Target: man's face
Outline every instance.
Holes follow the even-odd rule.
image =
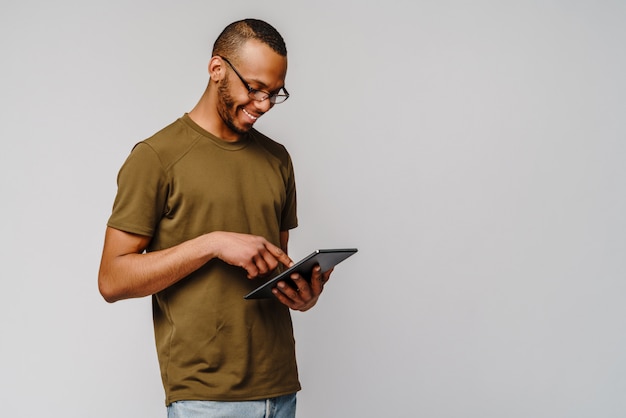
[[[258,41],[251,40],[246,43],[235,58],[227,57],[231,63],[235,66],[243,81],[225,61],[223,63],[226,73],[225,77],[220,81],[217,91],[218,95],[217,111],[226,127],[234,133],[241,135],[249,131],[253,126],[257,119],[274,106],[269,99],[262,101],[257,101],[249,97],[249,92],[244,82],[254,89],[261,90],[268,93],[274,93],[284,86],[287,67],[287,58],[279,55],[266,45]]]

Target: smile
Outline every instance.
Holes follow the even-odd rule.
[[[253,120],[257,120],[259,118],[257,117],[256,117],[251,114],[247,111],[245,110],[247,109],[242,108],[242,110],[249,118]]]

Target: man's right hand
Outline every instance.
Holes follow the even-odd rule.
[[[283,250],[262,237],[253,235],[230,232],[218,231],[209,234],[212,239],[216,240],[216,257],[229,264],[244,268],[249,279],[253,279],[257,277],[262,277],[277,269],[279,262],[288,267],[294,263]]]

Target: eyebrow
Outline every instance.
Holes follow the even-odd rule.
[[[257,89],[263,89],[267,90],[268,86],[263,82],[257,79],[246,79],[246,81],[250,84],[254,83],[255,84],[260,87]],[[268,91],[271,93],[281,91],[279,90],[284,89],[285,85],[284,84],[272,91]]]
[[[267,88],[267,85],[263,82],[259,80],[255,79],[248,80],[247,78],[248,83],[253,83],[257,85],[261,88]]]

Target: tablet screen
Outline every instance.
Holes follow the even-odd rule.
[[[293,283],[289,276],[293,273],[296,272],[302,275],[305,279],[310,279],[311,271],[315,265],[319,265],[324,273],[335,266],[358,251],[356,248],[344,248],[342,249],[323,249],[317,250],[302,259],[289,268],[260,286],[245,296],[244,299],[256,299],[273,297],[272,290],[279,281],[285,281],[289,283]]]

